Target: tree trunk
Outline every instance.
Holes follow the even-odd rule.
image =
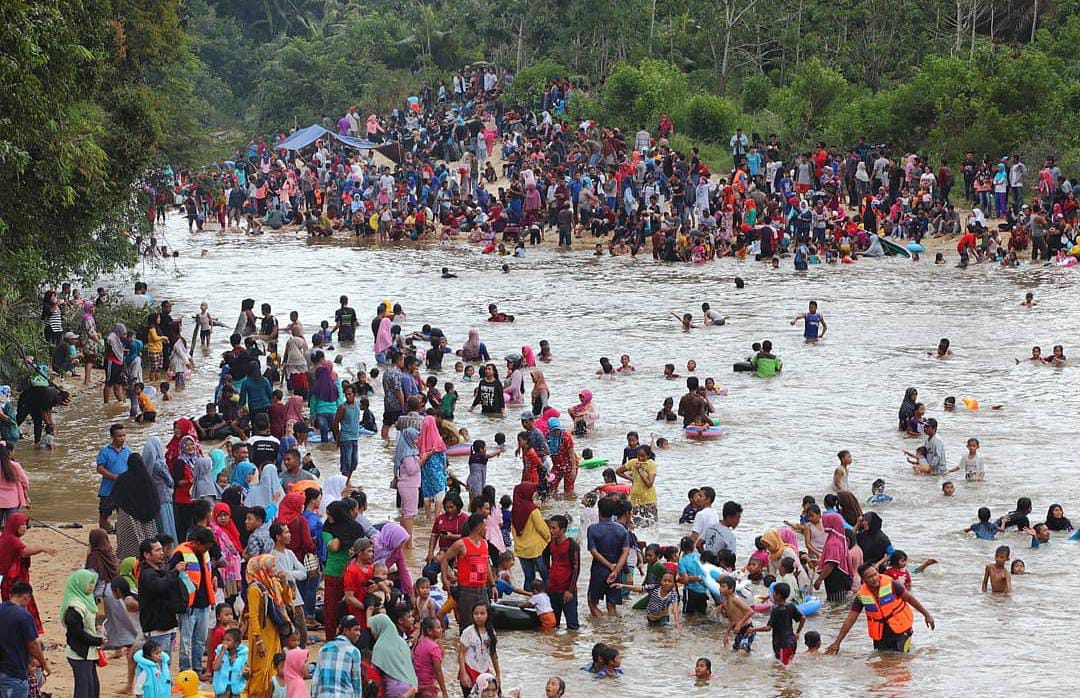
[[[1029,43],[1034,42],[1035,38],[1038,19],[1039,2],[1038,0],[1034,0],[1033,9],[1033,16],[1030,36]]]
[[[520,72],[524,67],[524,16],[519,18],[519,23],[517,37],[516,72]]]

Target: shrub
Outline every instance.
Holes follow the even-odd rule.
[[[738,121],[739,113],[735,106],[729,99],[713,95],[696,95],[686,104],[685,115],[685,129],[691,136],[702,140],[714,142],[721,142],[727,138],[733,133]]]

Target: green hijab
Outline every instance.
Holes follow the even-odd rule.
[[[400,636],[394,623],[387,615],[379,614],[369,619],[369,627],[376,638],[372,654],[372,662],[377,668],[390,677],[414,687],[418,687],[418,680],[413,666],[411,652],[408,645]]]
[[[93,596],[93,589],[96,584],[98,575],[92,570],[83,569],[75,572],[68,577],[60,609],[60,616],[63,617],[69,607],[74,606],[83,616],[88,612],[96,615],[96,603]]]
[[[134,569],[136,562],[136,557],[126,557],[119,563],[118,575],[127,581],[132,592],[136,592],[138,587],[137,580],[134,575]]]

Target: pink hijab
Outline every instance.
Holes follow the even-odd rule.
[[[834,513],[822,514],[821,520],[827,536],[821,555],[821,563],[831,562],[835,564],[846,574],[854,580],[855,574],[851,567],[848,551],[848,541],[844,533],[843,519],[840,514]]]
[[[521,347],[521,351],[526,367],[536,367],[536,361],[534,353],[530,346],[526,345]]]
[[[444,441],[439,433],[435,418],[433,415],[426,415],[423,420],[417,445],[418,449],[421,453],[432,452],[446,452],[446,446]]]
[[[785,526],[778,528],[779,535],[781,539],[786,545],[791,547],[798,556],[800,552],[797,535],[793,530]]]
[[[375,339],[374,350],[376,354],[381,354],[387,351],[393,344],[391,331],[392,323],[389,317],[383,317],[380,322]]]
[[[535,426],[546,436],[548,432],[548,420],[552,417],[560,417],[560,411],[552,407],[548,407],[536,421]]]
[[[295,423],[304,419],[303,410],[303,399],[297,395],[291,395],[285,404],[285,431],[286,435],[292,435],[292,430]]]
[[[310,693],[305,683],[306,665],[308,661],[308,650],[299,648],[295,648],[287,651],[284,664],[284,673],[286,693],[286,698],[310,698]]]

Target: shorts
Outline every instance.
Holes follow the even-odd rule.
[[[342,475],[349,476],[356,470],[358,463],[358,442],[355,440],[343,440],[339,442],[340,470]]]
[[[383,414],[382,422],[385,427],[394,426],[403,413],[399,410],[385,410]]]
[[[201,339],[209,339],[211,336],[211,329],[199,330],[199,335]]]
[[[792,660],[796,652],[796,647],[784,647],[782,648],[774,648],[774,654],[779,661],[784,665],[788,665]]]
[[[162,370],[163,364],[163,354],[159,352],[148,352],[150,367],[150,371],[158,371]]]
[[[99,505],[98,510],[100,515],[107,516],[116,511],[116,507],[111,496],[112,495],[99,495]]]
[[[795,191],[799,193],[807,193],[810,189],[810,184],[795,184]]]
[[[105,384],[111,386],[125,385],[126,381],[123,366],[106,360],[105,365]]]
[[[873,646],[875,650],[905,653],[910,652],[911,638],[913,634],[911,630],[899,635],[892,633],[886,626],[882,639],[873,641]]]
[[[355,328],[351,327],[341,326],[338,330],[338,341],[353,341],[355,337]]]
[[[655,619],[648,619],[646,624],[650,627],[659,627],[666,626],[670,621],[670,617],[667,615],[665,615]]]
[[[151,423],[156,422],[156,417],[157,413],[152,411],[148,412],[143,412],[139,414],[136,418],[136,422],[146,422]]]
[[[587,599],[590,604],[597,605],[602,598],[608,603],[616,606],[621,605],[623,600],[621,590],[610,586],[607,582],[607,577],[609,573],[606,568],[598,569],[594,567],[591,573],[587,593]]]
[[[749,633],[748,630],[752,627],[752,623],[747,623],[736,633],[733,643],[733,650],[742,650],[749,652],[755,636],[753,633]]]
[[[546,612],[538,614],[541,629],[544,631],[554,631],[557,626],[557,621],[554,612]]]

